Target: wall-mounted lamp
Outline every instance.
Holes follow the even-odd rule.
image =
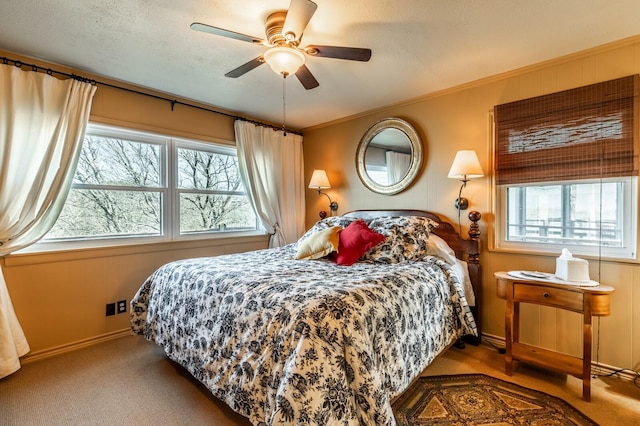
[[[458,211],[467,209],[469,204],[468,200],[461,196],[462,190],[470,179],[484,176],[484,174],[475,151],[471,150],[462,150],[457,152],[455,158],[448,174],[448,178],[455,178],[463,181],[459,191],[459,195],[455,202],[455,206]]]
[[[327,189],[331,188],[328,178],[326,174],[325,170],[314,170],[308,187],[311,189],[316,189],[318,192],[318,194],[322,194],[326,196],[329,200],[330,204],[329,205],[331,211],[333,212],[338,210],[338,206],[337,202],[332,201],[330,197],[324,192],[320,190]],[[320,211],[319,215],[322,220],[328,215],[325,211]]]

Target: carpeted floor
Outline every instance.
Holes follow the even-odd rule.
[[[247,419],[235,413],[194,379],[182,368],[167,359],[160,348],[138,336],[127,336],[42,360],[24,364],[22,369],[10,376],[0,380],[0,426],[45,425],[133,425],[137,426],[184,425],[251,426]],[[452,347],[423,372],[423,376],[436,376],[480,373],[559,397],[601,425],[629,425],[640,424],[640,390],[631,381],[602,376],[592,380],[592,402],[582,401],[582,382],[576,378],[517,363],[513,377],[504,375],[504,357],[491,347],[483,345],[477,347],[468,345],[463,351]]]
[[[398,426],[424,426],[437,424],[479,426],[516,424],[525,425],[551,425],[596,426],[595,422],[561,399],[483,374],[455,375],[421,377],[392,405]]]

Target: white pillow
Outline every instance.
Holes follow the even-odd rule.
[[[452,266],[456,264],[457,259],[454,252],[442,238],[432,233],[429,236],[427,251],[427,254],[430,255],[435,256],[440,258]]]
[[[439,257],[451,266],[453,271],[463,285],[465,296],[470,307],[471,306],[475,306],[475,296],[468,270],[468,264],[464,261],[457,259],[453,250],[442,238],[434,234],[430,234],[428,242],[427,254],[434,256]]]
[[[468,271],[468,264],[464,261],[457,259],[455,263],[452,267],[453,272],[457,275],[460,281],[463,285],[465,296],[470,307],[471,306],[475,306],[475,295]]]

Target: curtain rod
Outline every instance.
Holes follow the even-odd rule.
[[[91,79],[74,74],[70,74],[65,72],[43,67],[35,64],[30,64],[20,60],[11,59],[3,56],[0,60],[7,66],[10,62],[18,68],[29,67],[34,71],[42,71],[49,75],[56,74],[94,85],[101,85],[135,94],[142,95],[171,103],[171,110],[174,110],[175,105],[180,105],[209,112],[229,117],[235,120],[242,120],[260,126],[282,131],[299,135],[303,135],[300,132],[291,130],[285,128],[235,115],[207,108],[173,99],[168,98],[120,86]]]

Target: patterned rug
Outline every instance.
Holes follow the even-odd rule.
[[[561,399],[547,394],[481,374],[421,377],[392,404],[398,426],[449,425],[546,425],[598,425],[595,422]]]

